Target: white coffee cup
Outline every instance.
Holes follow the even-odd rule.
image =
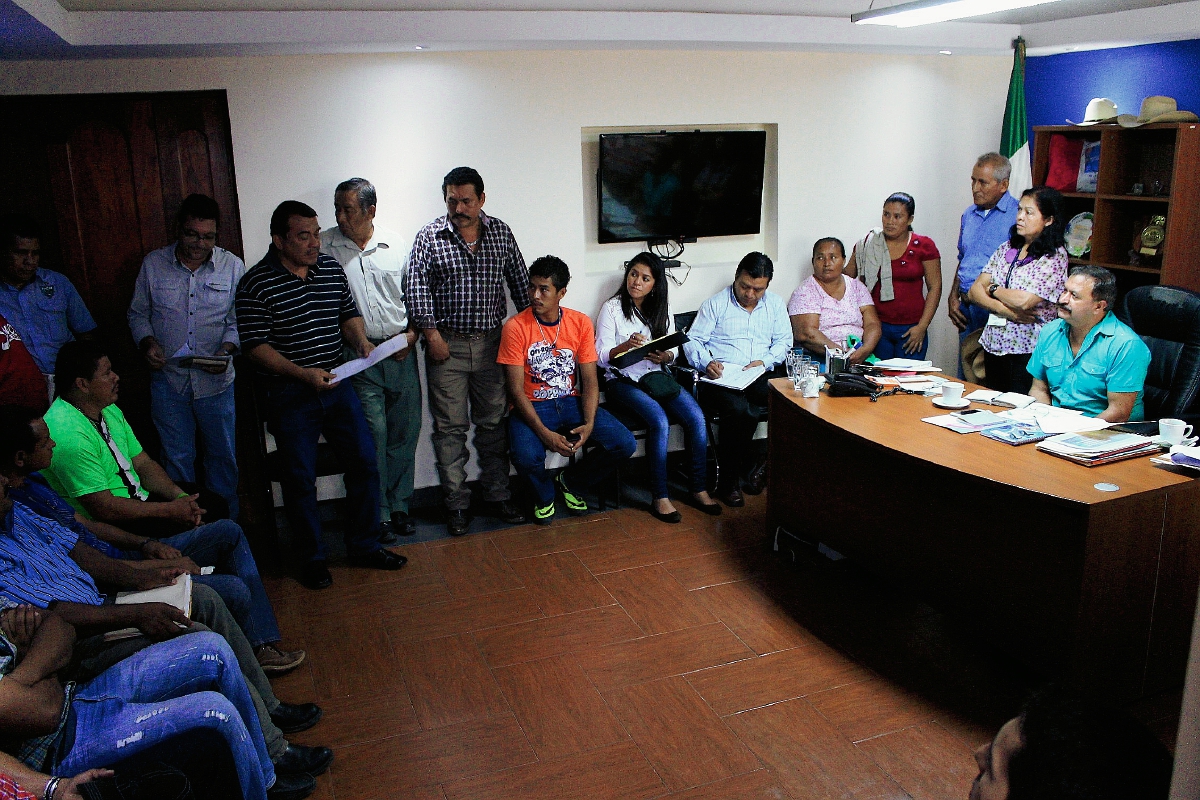
[[[961,401],[965,387],[964,384],[951,382],[947,382],[942,385],[942,398],[944,402],[955,404]]]
[[[1181,443],[1192,435],[1193,427],[1178,419],[1167,418],[1159,420],[1159,435],[1161,439],[1173,445]]]

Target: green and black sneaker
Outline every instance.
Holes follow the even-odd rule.
[[[589,510],[586,501],[581,497],[571,492],[565,483],[561,472],[555,479],[555,483],[561,492],[566,506],[569,512],[575,515],[585,514]]]
[[[533,513],[533,523],[540,525],[549,525],[553,520],[555,513],[555,503],[553,499],[546,506],[534,506]]]

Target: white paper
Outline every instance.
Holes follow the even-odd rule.
[[[766,371],[764,366],[760,365],[746,369],[741,365],[726,363],[722,363],[723,369],[722,376],[717,379],[712,379],[706,376],[701,376],[700,380],[717,386],[739,390],[744,389],[751,384]]]
[[[186,341],[171,358],[176,359],[194,355],[193,351],[191,349],[189,344]]]
[[[336,367],[330,371],[340,380],[347,378],[366,370],[383,360],[408,347],[407,337],[405,333],[400,333],[377,346],[366,358],[361,358],[346,362]]]
[[[1051,434],[1073,433],[1100,430],[1108,427],[1110,423],[1102,419],[1088,417],[1081,415],[1073,415],[1049,414],[1037,418],[1037,422],[1044,432]]]

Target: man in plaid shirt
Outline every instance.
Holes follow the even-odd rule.
[[[425,226],[416,236],[403,287],[413,327],[424,334],[430,409],[435,423],[432,439],[447,511],[447,524],[450,535],[465,535],[469,526],[470,490],[466,488],[467,433],[472,422],[486,512],[513,525],[525,522],[524,514],[509,500],[507,440],[503,419],[507,405],[504,377],[496,361],[507,304],[504,294],[505,282],[518,312],[530,306],[528,271],[511,229],[500,220],[482,213],[485,198],[483,181],[477,170],[459,166],[445,176],[442,189],[448,213]]]

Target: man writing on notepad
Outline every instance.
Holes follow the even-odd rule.
[[[1058,304],[1059,319],[1044,326],[1026,367],[1033,378],[1030,395],[1040,402],[1082,411],[1110,422],[1140,421],[1144,418],[1143,389],[1151,357],[1148,347],[1133,330],[1116,318],[1111,309],[1116,297],[1115,275],[1107,269],[1090,264],[1074,268],[1068,279]]]
[[[699,400],[706,412],[719,414],[718,461],[721,468],[717,497],[731,507],[744,506],[742,491],[759,495],[765,486],[765,460],[761,454],[751,454],[751,444],[758,422],[764,419],[767,400],[767,382],[784,361],[792,340],[790,321],[784,300],[767,290],[774,273],[771,258],[753,251],[739,262],[732,284],[701,304],[694,322],[688,332],[690,341],[683,345],[689,363],[711,380],[721,379],[729,369],[750,370],[760,366],[764,373],[743,389],[728,388],[707,384],[702,385]]]

